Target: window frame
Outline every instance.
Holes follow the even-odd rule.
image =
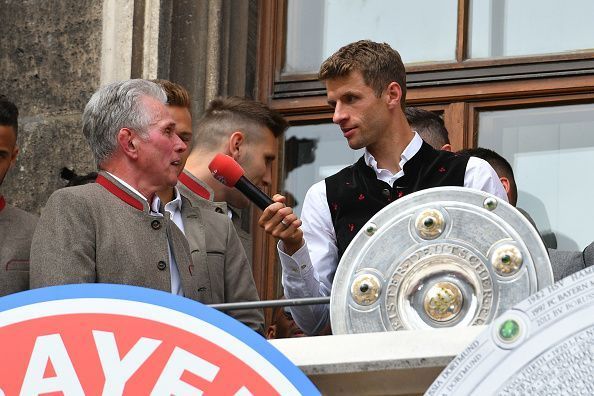
[[[438,85],[446,86],[502,80],[514,80],[548,78],[594,74],[594,51],[582,51],[571,53],[483,59],[467,59],[468,45],[469,6],[471,0],[458,0],[456,52],[455,62],[448,61],[422,64],[407,64],[407,87],[411,88]],[[266,98],[271,100],[294,99],[323,95],[326,90],[315,74],[282,74],[285,49],[287,0],[262,0],[260,12],[262,25],[262,35],[274,33],[261,41],[261,59],[268,59],[268,68],[273,64],[273,70],[268,70],[267,84],[261,85],[261,89],[267,93]]]

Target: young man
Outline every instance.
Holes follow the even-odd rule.
[[[462,150],[458,154],[477,157],[485,160],[493,167],[506,191],[509,203],[513,206],[528,219],[541,236],[543,242],[548,251],[554,275],[554,281],[557,281],[574,273],[594,264],[594,242],[589,245],[582,251],[563,251],[557,249],[557,240],[554,232],[541,233],[532,217],[522,208],[516,207],[518,196],[518,191],[512,166],[503,156],[492,150],[481,147]]]
[[[17,146],[18,118],[18,110],[15,104],[0,95],[0,296],[1,296],[29,289],[29,261],[31,242],[37,221],[37,217],[7,204],[1,190],[4,179],[10,168],[14,166],[19,151]]]
[[[199,300],[201,281],[193,271],[189,246],[183,234],[169,217],[163,215],[157,191],[176,185],[182,157],[187,145],[175,134],[175,124],[166,106],[166,95],[158,85],[145,80],[128,80],[110,84],[96,91],[86,106],[83,115],[83,132],[89,143],[100,172],[95,183],[57,190],[50,197],[45,207],[33,238],[31,260],[31,287],[78,283],[111,283],[141,286],[183,295],[194,300]]]
[[[388,45],[369,41],[359,41],[341,48],[321,65],[319,77],[326,85],[328,104],[334,109],[333,122],[338,124],[350,148],[355,149],[365,148],[365,154],[359,161],[311,187],[305,198],[302,211],[303,231],[299,228],[301,222],[284,203],[284,197],[277,195],[273,198],[276,202],[264,211],[258,223],[271,235],[280,239],[279,252],[283,269],[283,285],[286,298],[308,297],[329,295],[337,265],[346,248],[359,230],[374,214],[393,201],[409,193],[436,186],[463,186],[489,192],[503,199],[507,197],[493,169],[484,160],[459,156],[443,151],[437,151],[423,141],[419,135],[411,130],[404,113],[406,92],[406,78],[404,66],[398,53]],[[298,325],[308,334],[318,333],[328,324],[329,310],[327,304],[318,306],[292,307],[291,311]]]
[[[408,123],[413,131],[417,132],[424,141],[437,150],[452,151],[447,130],[441,117],[433,112],[414,107],[406,107],[405,114]]]
[[[242,227],[241,210],[249,207],[250,201],[236,189],[224,186],[211,175],[208,165],[217,153],[223,153],[232,157],[244,169],[246,177],[253,183],[262,188],[270,185],[272,177],[272,163],[276,157],[277,149],[276,139],[289,126],[280,115],[260,102],[236,97],[230,97],[212,100],[199,122],[194,137],[194,144],[183,173],[180,177],[180,189],[183,195],[197,195],[214,201],[213,210],[228,213],[232,220],[245,248],[248,259],[252,258],[251,237]]]
[[[250,266],[238,236],[231,221],[227,215],[213,211],[204,199],[194,194],[180,194],[177,187],[168,187],[156,193],[165,205],[164,210],[171,214],[171,218],[185,235],[188,241],[194,265],[193,272],[200,282],[198,301],[207,304],[253,301],[259,300]],[[166,80],[153,80],[162,87],[167,96],[168,109],[176,125],[176,134],[189,145],[192,143],[192,125],[190,96],[186,89],[180,85]],[[228,311],[227,313],[259,333],[264,332],[264,320],[263,311],[259,309]],[[181,154],[180,173],[183,169],[189,154],[189,149]]]

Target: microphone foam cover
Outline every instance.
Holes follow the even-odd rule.
[[[209,169],[215,179],[229,187],[234,187],[237,182],[244,174],[243,168],[234,160],[230,157],[221,153],[217,153],[209,165]]]

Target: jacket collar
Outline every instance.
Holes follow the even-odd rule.
[[[179,175],[178,180],[184,186],[197,195],[205,199],[212,201],[214,197],[214,194],[211,188],[202,181],[198,179],[193,175],[189,172],[184,169],[182,173]]]
[[[149,212],[150,208],[147,200],[138,196],[139,195],[129,189],[108,173],[101,171],[97,177],[96,182],[127,204],[140,211]]]
[[[5,208],[6,204],[6,202],[4,196],[0,195],[0,212]]]

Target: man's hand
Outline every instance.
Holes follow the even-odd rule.
[[[263,228],[267,234],[282,240],[284,244],[284,250],[287,255],[292,255],[304,245],[303,233],[300,227],[302,223],[300,219],[294,214],[292,208],[285,206],[286,198],[279,194],[275,194],[272,198],[274,202],[264,210],[258,222],[259,226]]]

